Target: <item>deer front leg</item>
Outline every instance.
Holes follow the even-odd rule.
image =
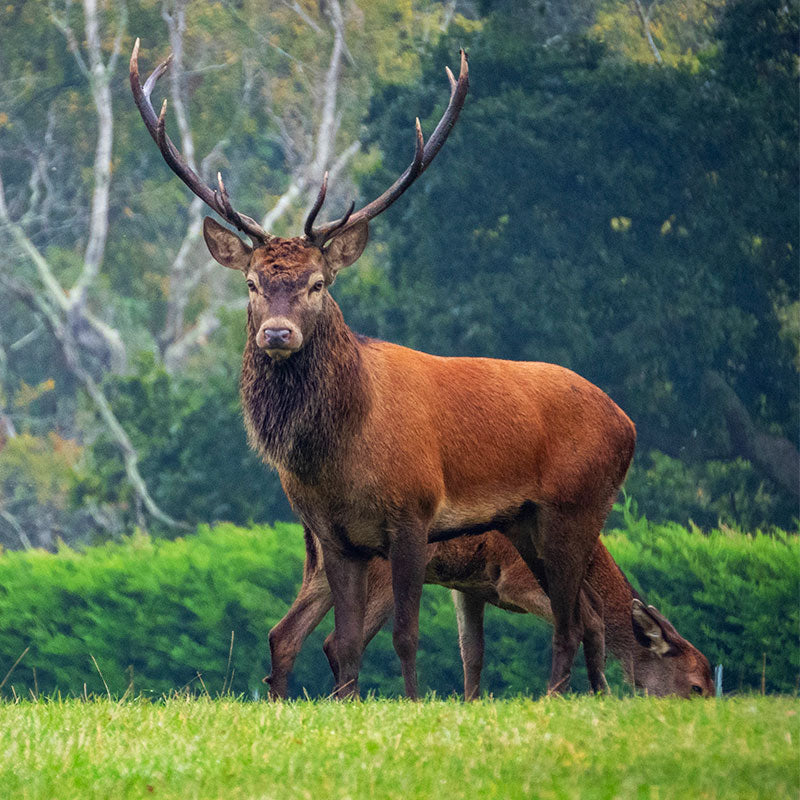
[[[484,652],[484,617],[485,601],[479,597],[456,590],[452,590],[451,595],[455,606],[459,637],[459,642],[464,674],[464,694],[465,700],[470,701],[476,699],[480,693],[480,683]]]
[[[369,563],[368,571],[366,613],[365,612],[363,650],[382,628],[392,613],[394,604],[391,581],[391,570],[388,562],[380,558],[373,558]],[[334,646],[335,631],[332,631],[325,640],[323,649],[333,673],[335,686],[339,685],[339,672],[338,661]]]
[[[269,642],[271,657],[271,674],[263,679],[270,685],[269,699],[284,699],[288,692],[288,679],[298,654],[304,641],[320,622],[333,604],[332,596],[323,566],[318,563],[311,569],[307,558],[303,581],[297,597],[287,613],[272,629],[269,634]]]
[[[390,557],[395,616],[393,635],[394,646],[401,663],[406,695],[410,699],[418,700],[416,661],[419,633],[419,617],[420,603],[427,561],[427,530],[420,524],[406,525],[391,544]]]
[[[359,697],[358,677],[363,649],[364,616],[367,592],[367,560],[346,558],[335,548],[323,546],[324,565],[333,600],[335,627],[333,645],[338,674],[335,696],[341,699]]]
[[[597,693],[611,693],[604,673],[605,665],[605,640],[604,605],[601,597],[585,580],[581,591],[582,599],[582,610],[583,640],[584,654],[588,677],[592,690]]]

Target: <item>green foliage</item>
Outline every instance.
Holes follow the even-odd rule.
[[[166,512],[177,518],[191,521],[226,520],[241,523],[291,518],[291,512],[274,471],[268,470],[247,446],[238,397],[238,372],[218,364],[215,373],[206,373],[201,380],[192,376],[170,377],[162,366],[149,354],[140,354],[134,374],[108,379],[106,385],[113,408],[141,456],[141,470],[156,501]],[[118,450],[101,435],[90,450],[91,470],[96,479],[96,490],[102,499],[130,505],[129,489],[123,478],[123,465]]]
[[[227,675],[235,693],[258,687],[264,672],[267,620],[278,620],[293,595],[302,561],[302,539],[295,526],[242,530],[229,525],[212,529],[202,527],[197,536],[164,543],[139,534],[119,544],[108,544],[78,553],[64,547],[57,555],[35,550],[29,554],[7,553],[0,560],[0,651],[21,653],[28,644],[33,648],[14,675],[30,686],[80,693],[85,682],[91,692],[105,690],[90,657],[94,656],[111,690],[121,695],[132,680],[137,692],[160,694],[193,682],[200,670],[207,686],[220,691]],[[236,632],[230,672],[227,668],[231,631]]]
[[[689,531],[676,524],[655,525],[628,512],[624,514],[627,524],[623,531],[612,531],[604,538],[607,547],[633,584],[676,625],[679,631],[703,651],[712,664],[723,663],[725,692],[759,688],[766,656],[765,680],[768,691],[796,692],[800,673],[800,651],[797,640],[800,616],[797,600],[800,589],[800,542],[796,536],[781,532],[744,534],[727,527],[702,536],[696,528]]]
[[[754,530],[768,520],[797,518],[797,503],[778,490],[747,462],[740,458],[734,460],[684,461],[654,450],[647,453],[639,453],[626,479],[624,490],[626,494],[636,499],[637,508],[647,510],[647,518],[657,523],[676,522],[683,525],[693,524],[709,531],[720,524]],[[610,526],[616,525],[617,516],[612,514]]]
[[[244,529],[227,524],[200,528],[195,536],[163,542],[140,535],[78,553],[65,547],[58,554],[8,552],[0,556],[0,663],[9,667],[26,647],[31,648],[4,688],[26,694],[27,688],[81,694],[85,682],[90,692],[106,691],[90,657],[95,658],[112,694],[121,695],[132,682],[134,692],[159,694],[188,685],[201,692],[198,670],[208,691],[260,692],[267,667],[267,632],[286,612],[300,582],[303,550],[300,528],[290,525]],[[739,534],[726,529],[703,536],[675,525],[656,526],[627,511],[627,529],[607,535],[606,544],[628,576],[713,663],[724,663],[727,691],[761,687],[762,657],[766,653],[766,689],[771,692],[794,692],[800,665],[796,636],[800,615],[796,601],[800,580],[800,546],[796,537]],[[550,657],[550,628],[532,617],[493,610],[487,615],[484,689],[498,696],[544,692]],[[422,686],[445,696],[463,687],[454,615],[447,591],[426,586],[422,611],[419,666]],[[403,689],[389,631],[382,631],[367,651],[362,674],[364,690],[399,696]],[[326,695],[332,683],[320,645],[331,624],[330,617],[308,640],[295,669],[292,691]],[[234,635],[233,655],[228,667],[231,631]],[[609,673],[619,687],[619,669]],[[579,677],[574,687],[585,688],[585,678]]]
[[[58,538],[71,538],[75,527],[81,527],[83,535],[94,526],[86,509],[75,510],[75,497],[91,484],[82,468],[81,448],[74,442],[51,432],[44,436],[22,433],[4,442],[0,452],[0,547],[28,547],[32,545],[54,547]]]

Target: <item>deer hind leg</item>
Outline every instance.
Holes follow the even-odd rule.
[[[548,693],[562,693],[568,690],[572,665],[580,642],[586,638],[593,685],[606,683],[596,674],[603,669],[604,634],[601,616],[593,609],[586,592],[582,590],[585,575],[602,523],[602,517],[590,510],[572,507],[567,509],[542,509],[537,532],[536,546],[544,566],[554,622],[553,653]]]
[[[609,693],[610,689],[606,680],[604,672],[605,666],[605,629],[603,617],[603,600],[585,581],[581,590],[582,598],[581,603],[583,615],[582,619],[584,655],[587,668],[588,677],[592,690],[597,693]]]
[[[394,602],[391,584],[390,564],[381,558],[373,558],[369,564],[368,570],[366,612],[364,622],[363,651],[381,629],[392,614]],[[323,647],[334,677],[334,690],[338,692],[339,680],[338,658],[335,651],[335,629],[326,637]]]
[[[271,699],[285,698],[288,692],[288,680],[298,654],[306,638],[317,626],[333,604],[332,596],[324,570],[318,556],[319,552],[307,538],[307,553],[302,584],[297,597],[286,614],[272,629],[269,634],[269,644],[271,656],[271,673],[263,679],[270,687],[269,695]]]
[[[568,691],[573,661],[586,629],[593,680],[603,683],[597,674],[598,667],[602,673],[604,640],[602,617],[593,610],[590,600],[582,589],[585,574],[602,522],[602,516],[584,508],[553,508],[529,504],[524,506],[517,518],[502,530],[512,542],[549,597],[553,618],[553,651],[548,693],[560,693]]]
[[[453,589],[451,593],[455,608],[458,626],[459,644],[464,674],[464,694],[465,700],[470,701],[476,699],[480,693],[480,683],[484,653],[484,618],[485,602],[482,598]]]

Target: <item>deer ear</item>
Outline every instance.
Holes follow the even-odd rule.
[[[678,651],[675,640],[677,633],[669,622],[652,606],[646,606],[639,600],[635,598],[632,602],[632,620],[635,636],[642,645],[658,656],[676,655]]]
[[[363,252],[368,240],[368,220],[362,220],[351,226],[346,228],[334,238],[324,251],[327,264],[331,273],[330,282],[332,283],[340,269],[349,266],[357,260]]]
[[[229,268],[245,271],[249,265],[252,249],[235,234],[209,217],[204,217],[203,233],[206,244],[213,258],[222,265]]]

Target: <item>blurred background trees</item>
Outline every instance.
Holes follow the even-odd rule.
[[[26,0],[0,8],[0,541],[9,548],[106,539],[138,524],[169,535],[201,520],[270,521],[291,517],[276,478],[245,448],[236,388],[243,337],[245,294],[235,276],[212,265],[198,233],[205,210],[168,171],[133,107],[125,66],[135,37],[141,37],[140,67],[148,73],[172,49],[176,58],[154,95],[169,98],[169,133],[208,181],[220,169],[237,206],[278,234],[295,235],[325,169],[331,169],[331,217],[353,197],[374,197],[406,166],[413,148],[414,115],[429,129],[448,97],[443,65],[456,65],[459,46],[469,49],[472,87],[460,122],[426,178],[373,226],[371,246],[332,290],[352,328],[435,353],[550,360],[575,369],[607,390],[638,424],[640,446],[626,489],[650,519],[753,527],[792,526],[797,515],[800,306],[798,299],[798,7],[774,1],[441,2],[430,0],[236,2]]]

